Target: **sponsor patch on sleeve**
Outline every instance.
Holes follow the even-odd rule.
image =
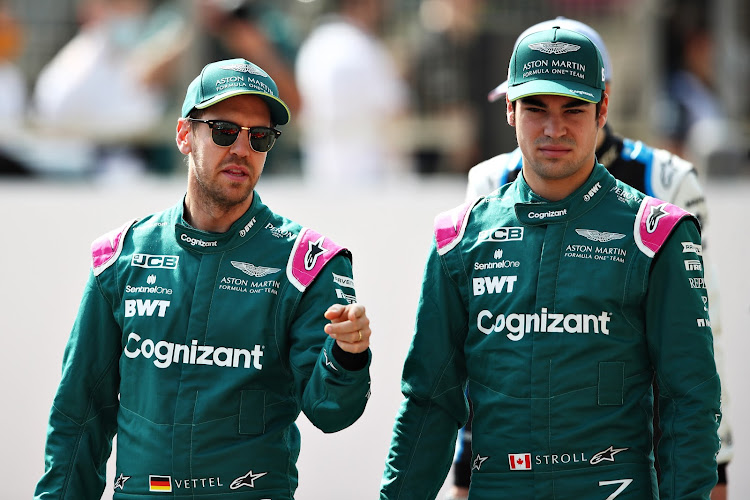
[[[665,242],[673,229],[682,219],[690,214],[684,210],[674,205],[652,197],[646,197],[642,202],[635,221],[634,234],[636,243],[641,251],[650,257],[654,256]]]
[[[121,253],[125,235],[129,229],[136,220],[134,219],[115,229],[101,236],[94,241],[91,246],[92,260],[92,267],[95,276],[99,276],[104,270],[113,264]]]
[[[441,256],[449,251],[459,243],[463,236],[468,218],[468,217],[475,202],[470,202],[459,206],[451,210],[441,213],[435,217],[434,225],[435,237],[438,252]]]
[[[287,274],[291,282],[298,290],[303,291],[309,286],[327,262],[339,253],[347,250],[329,239],[313,230],[308,228],[304,228],[296,239],[287,267]]]

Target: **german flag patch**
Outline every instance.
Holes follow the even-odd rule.
[[[171,480],[171,476],[165,476],[149,475],[149,491],[170,492],[172,491]]]

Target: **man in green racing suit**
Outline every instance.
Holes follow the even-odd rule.
[[[596,158],[615,177],[634,187],[643,193],[674,204],[694,214],[701,224],[703,257],[708,264],[704,270],[711,307],[710,315],[717,369],[722,381],[722,410],[723,416],[720,428],[721,448],[718,457],[718,483],[712,492],[712,500],[726,498],[727,476],[726,470],[733,454],[732,432],[728,416],[729,400],[726,385],[722,327],[718,310],[720,299],[715,268],[711,268],[711,261],[706,252],[707,245],[705,236],[709,220],[704,193],[695,168],[691,163],[665,150],[651,147],[643,142],[619,136],[607,122],[597,137]],[[469,171],[466,195],[467,201],[489,194],[501,186],[516,179],[522,168],[521,150],[517,148],[511,152],[498,155],[476,165]],[[547,29],[555,25],[581,33],[591,39],[600,51],[605,69],[605,88],[609,96],[613,75],[608,50],[600,35],[590,26],[570,18],[558,17],[530,26],[519,36],[518,40],[533,32]],[[459,445],[454,463],[454,487],[452,499],[466,498],[470,482],[471,462],[471,421],[459,432]],[[505,98],[507,87],[506,80],[489,93],[488,100],[494,102]]]
[[[509,69],[508,122],[515,128],[523,156],[522,174],[513,183],[437,217],[434,246],[426,265],[414,339],[404,366],[402,390],[406,398],[397,417],[381,490],[381,499],[433,499],[450,469],[456,434],[468,417],[467,386],[474,406],[471,499],[707,499],[716,479],[717,430],[721,418],[719,380],[715,366],[697,219],[676,206],[645,195],[614,178],[594,157],[596,134],[606,121],[607,102],[601,57],[592,42],[582,35],[558,28],[527,35],[514,52]],[[663,470],[657,486],[652,438],[653,378],[659,380],[662,435],[658,451]]]
[[[279,133],[273,126],[286,123],[290,115],[271,78],[259,67],[241,58],[209,64],[189,87],[177,129],[177,145],[190,161],[186,198],[168,210],[130,222],[92,243],[92,269],[64,356],[62,377],[50,415],[44,474],[36,488],[35,499],[100,499],[114,434],[118,435],[114,499],[171,498],[292,499],[297,485],[296,461],[300,451],[300,435],[295,422],[301,411],[323,432],[334,432],[353,424],[363,412],[369,395],[369,321],[362,306],[356,303],[350,252],[324,236],[272,212],[254,190],[267,154]]]

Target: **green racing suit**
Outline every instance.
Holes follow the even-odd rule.
[[[184,223],[182,202],[168,210],[128,223],[92,243],[93,266],[63,360],[62,378],[51,411],[45,457],[45,472],[37,486],[35,499],[99,499],[104,488],[106,462],[111,453],[113,435],[118,435],[114,499],[171,498],[292,499],[298,482],[296,464],[300,449],[300,434],[295,422],[301,411],[323,432],[336,432],[354,423],[362,413],[368,400],[370,351],[354,355],[343,351],[324,331],[326,309],[332,304],[355,302],[350,252],[318,233],[271,212],[255,192],[250,209],[223,234],[200,231]]]
[[[522,176],[498,190],[436,217],[435,243],[426,264],[414,338],[403,369],[402,392],[406,395],[395,424],[379,498],[386,500],[434,499],[451,465],[457,431],[468,419],[467,391],[473,404],[471,500],[510,498],[517,500],[707,499],[716,479],[717,429],[721,420],[719,379],[715,368],[698,221],[682,209],[645,195],[616,179],[598,163],[586,183],[565,199],[552,203],[532,193]],[[654,376],[661,389],[659,406],[663,431],[658,448],[663,478],[657,486],[652,438]]]

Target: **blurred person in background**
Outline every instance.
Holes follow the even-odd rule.
[[[692,161],[702,173],[737,174],[742,167],[746,167],[750,151],[730,119],[719,92],[717,78],[721,78],[722,71],[717,52],[719,48],[712,24],[715,13],[713,4],[705,0],[682,0],[666,2],[659,32],[664,50],[665,84],[653,109],[652,117],[665,148]]]
[[[289,123],[290,113],[273,80],[259,66],[240,58],[209,63],[189,85],[176,129],[176,144],[188,164],[186,195],[171,209],[129,222],[92,243],[92,268],[65,352],[61,379],[50,414],[43,475],[36,487],[35,500],[101,498],[114,435],[118,436],[114,499],[152,499],[156,497],[292,500],[298,483],[296,464],[300,451],[300,434],[295,422],[301,412],[323,432],[336,432],[353,424],[363,413],[369,396],[370,328],[364,306],[357,304],[350,252],[317,232],[271,211],[255,190],[269,151],[282,133],[275,127]]]
[[[331,15],[325,16],[304,41],[299,51],[295,66],[295,74],[302,101],[300,120],[300,141],[302,157],[302,170],[305,178],[316,185],[367,185],[382,182],[395,172],[407,169],[403,155],[398,119],[405,113],[407,105],[407,88],[380,34],[386,10],[386,0],[333,0],[334,7]]]
[[[168,64],[182,45],[185,21],[179,11],[168,4],[147,0],[80,0],[77,5],[80,27],[78,32],[41,71],[34,86],[32,116],[37,127],[52,134],[66,134],[64,141],[80,141],[83,151],[90,150],[92,168],[97,174],[112,175],[117,180],[146,170],[148,161],[138,143],[149,137],[149,132],[161,125],[170,100],[165,91],[173,78],[174,68]]]
[[[15,132],[26,122],[27,90],[26,79],[16,62],[23,45],[23,29],[13,14],[10,7],[4,0],[0,0],[0,118],[0,175],[12,175],[17,176],[30,175],[32,172],[29,167],[12,152],[7,149],[14,139]]]
[[[440,172],[465,172],[483,158],[480,141],[486,124],[480,123],[482,114],[477,105],[483,98],[488,87],[498,80],[488,76],[495,69],[490,65],[484,64],[485,50],[490,44],[486,30],[482,29],[484,0],[425,0],[419,5],[420,33],[409,66],[408,80],[414,94],[415,113],[425,122],[419,132],[424,138],[416,148],[415,169],[421,174]]]
[[[597,136],[596,151],[597,161],[604,165],[612,175],[646,194],[672,203],[692,213],[700,220],[704,235],[708,221],[707,208],[703,191],[696,170],[691,163],[665,150],[650,147],[642,142],[618,136],[608,121]],[[733,447],[728,409],[729,397],[726,390],[726,374],[719,308],[719,293],[714,270],[706,253],[706,241],[703,237],[703,258],[708,267],[705,271],[706,277],[710,281],[709,292],[711,307],[711,323],[714,340],[715,359],[722,382],[722,402],[724,415],[719,431],[723,444],[718,459],[718,483],[712,493],[712,500],[726,499],[727,476],[726,468],[733,454]],[[522,171],[522,155],[519,148],[511,152],[496,156],[477,165],[469,171],[466,200],[471,201],[481,196],[487,196],[506,183],[514,181]],[[607,94],[611,95],[613,73],[609,52],[599,33],[589,26],[576,20],[560,17],[531,26],[518,37],[516,44],[528,34],[558,26],[580,33],[592,40],[601,53],[605,69]],[[457,457],[454,466],[454,487],[452,491],[452,498],[460,499],[468,496],[471,467],[471,427],[469,421],[469,426],[461,432]],[[507,80],[491,91],[487,98],[491,102],[504,100],[507,90]]]
[[[202,59],[216,60],[238,57],[253,61],[265,69],[278,85],[280,97],[287,103],[293,115],[300,109],[300,99],[295,80],[293,66],[298,46],[296,31],[290,24],[283,12],[273,7],[274,3],[261,0],[197,0],[195,18],[199,25],[201,36],[205,36],[204,46],[197,49],[203,53]]]

